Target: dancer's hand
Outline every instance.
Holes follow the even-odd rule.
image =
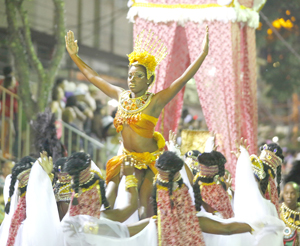
[[[202,46],[203,53],[208,54],[209,48],[209,29],[207,25],[206,27],[206,32],[205,37],[203,41]]]
[[[241,138],[240,141],[238,140],[235,141],[236,149],[235,151],[231,151],[231,153],[235,155],[238,159],[240,155],[241,154],[240,150],[240,146],[244,147],[247,151],[248,150],[250,146],[248,145],[247,144],[247,139]]]
[[[224,182],[226,186],[227,190],[226,188],[227,191],[230,187],[231,189],[232,183],[232,178],[230,173],[225,171]]]
[[[214,141],[214,145],[213,150],[216,151],[219,146],[220,145],[216,145],[216,138],[217,134],[214,130],[213,132],[212,130],[211,135],[212,136]]]
[[[175,131],[174,133],[171,129],[169,132],[169,141],[166,141],[166,144],[169,151],[174,151],[172,150],[173,146],[176,148],[179,146],[176,144],[176,136]]]
[[[46,151],[42,151],[44,152],[40,153],[40,159],[38,159],[38,161],[41,166],[48,175],[52,173],[51,172],[53,168],[53,163],[51,155],[49,158]]]
[[[127,157],[123,158],[122,165],[123,174],[126,176],[130,175],[134,175],[134,162],[133,158],[129,157],[131,156],[125,156]]]
[[[66,37],[65,35],[66,48],[70,56],[76,55],[77,54],[79,49],[77,44],[77,40],[74,41],[74,33],[72,31],[68,31]]]
[[[169,152],[170,151],[175,152],[175,154],[179,157],[181,157],[180,147],[177,145],[176,136],[175,132],[174,131],[173,133],[171,129],[169,132],[169,141],[166,141],[166,144]]]

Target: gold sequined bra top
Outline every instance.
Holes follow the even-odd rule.
[[[154,129],[157,123],[158,119],[152,116],[142,113],[145,108],[149,105],[154,94],[149,92],[140,97],[136,98],[130,98],[130,91],[123,91],[120,96],[118,110],[116,116],[114,120],[114,125],[118,131],[116,132],[121,132],[123,129],[123,125],[126,124],[130,126],[136,133],[143,137],[148,138],[152,138],[154,133]]]

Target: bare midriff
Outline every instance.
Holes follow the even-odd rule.
[[[155,151],[158,149],[157,144],[157,142],[152,138],[146,138],[139,135],[135,132],[126,124],[123,125],[122,135],[124,147],[127,150],[131,152],[143,153],[144,152],[150,152],[150,153]]]

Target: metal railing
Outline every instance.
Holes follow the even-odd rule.
[[[11,159],[15,158],[20,159],[22,156],[29,155],[30,149],[30,127],[27,123],[23,128],[22,123],[25,116],[22,110],[22,103],[18,95],[15,94],[10,91],[2,86],[0,86],[1,96],[1,113],[0,117],[1,123],[1,136],[0,143],[1,147],[0,156],[1,159]]]
[[[0,116],[1,124],[1,134],[0,145],[1,149],[0,154],[0,159],[4,160],[11,159],[19,159],[30,154],[31,150],[30,148],[31,144],[31,129],[30,125],[26,119],[26,117],[22,110],[22,102],[19,96],[0,85],[0,95],[2,95],[1,102],[1,112]],[[60,120],[62,129],[61,142],[64,144],[69,156],[72,152],[83,151],[90,154],[94,162],[103,168],[107,160],[107,156],[113,152],[107,148],[106,145],[96,140],[70,125]],[[17,104],[17,110],[13,107]]]
[[[83,151],[90,154],[92,159],[95,163],[99,163],[101,164],[101,168],[104,168],[104,164],[103,161],[106,161],[106,157],[102,155],[108,151],[105,144],[101,143],[98,141],[87,135],[81,131],[62,121],[60,121],[62,125],[62,133],[61,140],[65,147],[69,155],[74,152],[81,151]]]

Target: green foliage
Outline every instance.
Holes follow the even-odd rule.
[[[284,44],[273,32],[268,34],[268,29],[271,29],[261,17],[260,21],[262,24],[261,29],[256,31],[257,39],[257,48],[259,52],[259,56],[268,61],[267,65],[261,68],[261,74],[266,83],[271,85],[270,89],[267,94],[269,97],[276,98],[282,102],[291,97],[292,92],[300,92],[298,88],[300,88],[300,61]],[[270,23],[274,21],[278,20],[277,24],[290,20],[292,27],[284,27],[279,24],[280,28],[275,28],[280,34],[297,53],[300,54],[300,15],[299,17],[300,9],[300,0],[294,0],[287,1],[277,0],[269,0],[262,10],[263,14],[269,19]]]
[[[53,13],[55,16],[55,20],[53,28],[54,32],[53,35],[56,40],[54,51],[47,67],[44,67],[37,54],[31,35],[31,26],[29,21],[28,12],[25,7],[23,0],[17,1],[5,0],[5,12],[7,20],[7,30],[9,42],[7,44],[14,59],[16,73],[19,81],[19,95],[23,103],[23,109],[28,119],[30,119],[36,115],[36,112],[42,112],[48,104],[48,100],[60,62],[63,56],[65,50],[64,39],[65,32],[64,11],[64,4],[63,0],[52,0],[54,7]],[[32,93],[31,95],[29,76],[32,72],[36,73],[38,79],[36,100],[34,102]]]

